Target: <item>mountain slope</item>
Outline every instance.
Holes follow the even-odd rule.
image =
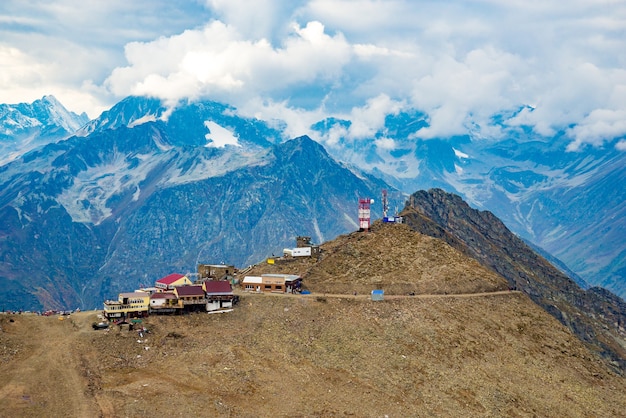
[[[523,241],[513,234],[491,213],[470,208],[459,196],[449,194],[439,189],[415,192],[402,214],[407,225],[416,231],[441,239],[505,277],[511,286],[524,292],[536,303],[568,327],[580,338],[592,346],[594,350],[610,359],[622,370],[626,369],[626,334],[623,327],[626,322],[626,303],[609,292],[595,288],[586,291],[530,249]]]
[[[519,291],[498,291],[507,281],[444,241],[412,231],[409,226],[375,223],[370,232],[351,232],[323,244],[320,258],[291,259],[275,265],[259,264],[255,269],[303,272],[305,286],[316,292],[348,290],[341,294],[314,293],[309,295],[238,293],[242,301],[230,312],[214,316],[200,313],[172,316],[154,315],[142,320],[149,332],[138,338],[138,332],[115,326],[108,332],[92,330],[91,323],[97,320],[97,312],[79,312],[63,319],[31,315],[0,315],[0,395],[0,409],[9,416],[142,416],[157,412],[164,417],[184,413],[193,416],[467,416],[620,417],[626,407],[626,379],[615,374],[611,368],[560,323]],[[385,301],[372,301],[368,291],[379,286],[385,289]],[[427,292],[410,295],[392,293],[409,289]],[[306,143],[296,144],[295,149],[306,150]]]
[[[0,280],[8,309],[24,309],[94,307],[121,291],[152,284],[158,278],[175,271],[183,273],[195,271],[197,264],[226,262],[240,266],[252,263],[291,244],[296,235],[309,235],[320,241],[355,228],[357,197],[375,195],[389,186],[374,178],[358,174],[338,164],[316,143],[305,137],[281,143],[277,140],[277,132],[258,121],[238,118],[227,108],[210,102],[190,104],[173,111],[167,120],[148,120],[155,108],[151,101],[130,98],[118,107],[123,114],[106,114],[78,136],[37,149],[0,168]],[[122,121],[110,126],[109,121]]]

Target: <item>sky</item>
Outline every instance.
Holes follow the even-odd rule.
[[[340,134],[355,139],[371,136],[384,125],[385,115],[414,108],[428,115],[430,125],[417,130],[413,137],[426,139],[466,134],[497,139],[505,135],[493,117],[504,115],[504,126],[528,126],[539,135],[549,136],[562,131],[571,138],[570,152],[610,144],[626,151],[626,0],[463,0],[199,0],[195,1],[137,0],[86,1],[82,0],[3,0],[0,4],[0,103],[31,102],[51,93],[70,110],[94,117],[128,95],[156,96],[172,107],[181,100],[211,99],[233,105],[244,115],[281,123],[291,137],[309,133],[311,124],[330,116],[351,120],[353,125]]]

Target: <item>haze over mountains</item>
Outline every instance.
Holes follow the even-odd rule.
[[[156,99],[129,97],[79,129],[84,118],[68,112],[49,96],[41,100],[53,106],[30,105],[30,120],[52,121],[57,128],[37,128],[56,135],[32,134],[31,146],[19,146],[22,136],[2,137],[2,147],[14,147],[0,169],[0,196],[3,240],[0,276],[6,290],[16,295],[14,305],[5,308],[75,306],[88,307],[130,286],[150,283],[169,272],[194,270],[197,262],[227,262],[243,267],[292,245],[295,235],[309,235],[318,243],[356,228],[356,200],[359,196],[378,197],[384,187],[392,191],[392,208],[401,208],[405,198],[393,186],[405,193],[434,186],[461,194],[474,206],[494,212],[516,233],[557,256],[591,285],[603,285],[623,296],[625,197],[621,184],[626,170],[625,153],[611,147],[568,153],[565,137],[537,138],[520,129],[510,129],[508,141],[496,142],[467,137],[424,140],[412,138],[410,133],[429,122],[420,112],[400,113],[386,118],[385,129],[360,142],[326,144],[329,153],[308,137],[285,142],[280,128],[256,119],[239,117],[235,108],[211,101],[185,104],[170,112]],[[7,105],[11,118],[1,119],[5,132],[26,132],[28,125],[19,128],[17,113],[27,105]],[[350,121],[326,120],[312,126],[313,132],[327,133],[347,125]],[[380,216],[380,206],[373,205],[374,217]],[[380,146],[393,140],[394,148]],[[340,164],[330,156],[353,165]]]

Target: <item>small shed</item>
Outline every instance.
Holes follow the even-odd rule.
[[[381,289],[371,290],[371,300],[374,301],[383,301],[384,299],[384,290]]]
[[[255,291],[260,292],[263,281],[262,277],[258,276],[245,276],[241,284],[245,291]]]

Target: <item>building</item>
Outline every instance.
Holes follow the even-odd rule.
[[[179,301],[177,297],[173,292],[169,291],[163,292],[157,292],[150,295],[150,313],[173,313],[178,311],[182,309],[182,305]]]
[[[160,279],[155,282],[155,287],[161,291],[168,290],[172,290],[177,287],[180,286],[192,285],[193,284],[190,279],[186,276],[178,273],[174,273]]]
[[[241,283],[243,290],[248,291],[255,291],[259,292],[261,291],[261,287],[263,282],[261,277],[259,276],[245,276]]]
[[[290,249],[286,248],[283,251],[283,256],[286,257],[308,257],[312,256],[311,247],[302,247],[300,248],[294,248]]]
[[[285,274],[268,274],[270,273],[259,276],[245,276],[241,283],[243,290],[247,291],[266,292],[292,293],[300,291],[302,279],[299,275]]]
[[[300,276],[291,274],[266,274],[262,274],[263,285],[266,290],[268,285],[272,287],[270,291],[280,292],[291,293],[299,292],[301,288],[302,279]]]
[[[233,265],[217,264],[198,264],[198,283],[207,280],[230,280],[235,276],[236,270]]]
[[[179,286],[175,287],[173,292],[177,298],[179,305],[182,305],[182,309],[186,311],[192,311],[206,308],[205,307],[206,301],[204,290],[202,285],[189,285],[187,286]]]
[[[206,303],[206,311],[213,311],[225,308],[233,308],[235,297],[231,286],[228,280],[217,281],[207,280],[201,285],[205,293]]]
[[[133,292],[129,293],[120,293],[117,301],[108,300],[104,302],[104,316],[108,319],[123,319],[137,317],[143,317],[148,315],[150,300],[150,294],[146,292]]]
[[[311,241],[311,237],[305,236],[297,236],[296,239],[296,247],[299,248],[310,248],[311,254],[314,255],[320,253],[320,248],[318,245],[314,245]]]
[[[157,292],[161,290],[155,287],[142,287],[140,288],[135,290],[135,292],[146,292],[150,294],[156,293]]]

